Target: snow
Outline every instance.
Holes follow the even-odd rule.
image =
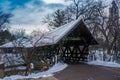
[[[9,48],[10,47],[32,47],[32,43],[31,45],[29,39],[25,38],[20,38],[11,42],[6,43],[0,46],[0,47],[4,48],[5,47]]]
[[[4,62],[0,62],[0,66],[2,64],[4,64]]]
[[[94,50],[89,52],[91,53],[88,55],[88,59],[89,61],[92,60],[92,61],[97,60],[103,61],[104,57],[104,54],[106,56],[105,59],[106,62],[112,62],[113,60],[113,55],[107,54],[107,50],[104,50],[100,48],[101,49]],[[92,56],[92,59],[89,58]]]
[[[34,64],[32,63],[30,63],[30,68],[33,69],[34,69]]]
[[[27,76],[15,75],[8,77],[4,77],[3,80],[14,80],[18,79],[31,78],[37,78],[44,77],[53,76],[54,74],[55,73],[64,69],[68,66],[68,65],[64,63],[60,63],[60,62],[56,64],[51,68],[47,71],[43,72],[35,73],[30,74]]]
[[[113,55],[106,54],[107,52],[107,51],[102,49],[102,48],[99,49],[94,51],[94,50],[90,52],[92,53],[88,55],[88,61],[90,61],[86,63],[92,65],[97,65],[111,67],[115,67],[120,68],[120,64],[119,64],[115,62],[113,62]],[[106,61],[103,61],[104,53],[106,55],[105,60]],[[93,58],[92,60],[91,58],[91,54]]]
[[[22,58],[20,54],[17,54],[17,57],[16,54],[8,53],[4,54],[1,54],[0,57],[0,62],[3,62],[5,66],[15,65],[24,64],[24,60]]]
[[[120,68],[120,64],[113,62],[107,62],[99,60],[95,60],[97,61],[91,61],[86,63],[92,65],[97,65],[110,67],[115,67]]]
[[[67,33],[75,27],[76,27],[76,25],[80,23],[82,19],[80,17],[76,20],[71,22],[57,28],[51,31],[38,35],[32,38],[30,42],[32,42],[33,45],[38,46],[42,46],[55,44],[61,40]]]
[[[57,28],[51,31],[41,34],[36,36],[31,39],[25,39],[21,40],[21,38],[17,40],[14,40],[13,42],[9,42],[5,44],[4,44],[1,46],[0,47],[26,47],[41,46],[50,45],[55,44],[59,41],[71,30],[75,27],[76,27],[76,25],[80,23],[82,19],[80,17],[76,20],[71,22]],[[19,42],[15,44],[17,45],[12,44],[15,42],[17,42]]]
[[[40,42],[45,43],[45,44],[42,45],[49,44],[51,44],[49,45],[54,44],[55,44],[62,38],[71,30],[75,27],[76,27],[77,24],[81,22],[82,19],[79,17],[78,19],[69,23],[62,26],[51,31],[45,33],[44,37],[42,38]]]

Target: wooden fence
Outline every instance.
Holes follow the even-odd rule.
[[[26,71],[26,69],[17,69],[17,67],[24,67],[22,66],[26,67],[26,65],[24,64],[20,64],[18,65],[6,66],[4,72],[4,76],[17,75],[25,75]]]

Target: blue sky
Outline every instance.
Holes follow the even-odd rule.
[[[11,18],[11,22],[10,26],[12,27],[12,30],[19,29],[19,28],[23,28],[29,33],[33,30],[38,28],[41,29],[47,29],[46,25],[43,25],[41,22],[44,16],[48,14],[49,12],[49,14],[53,13],[56,9],[60,8],[64,8],[67,4],[64,0],[0,0],[0,10],[4,11],[5,12],[9,12],[13,14],[13,17]]]
[[[69,4],[69,2],[65,2],[64,0],[0,0],[0,10],[3,10],[5,12],[9,12],[13,14],[14,15],[11,19],[11,24],[10,26],[12,27],[12,31],[13,30],[21,28],[24,28],[28,34],[29,33],[33,30],[35,29],[39,29],[37,28],[42,29],[48,30],[47,29],[46,25],[43,25],[41,21],[42,21],[43,17],[49,13],[49,14],[53,13],[56,9],[65,8],[65,6]],[[112,0],[107,0],[110,1]]]

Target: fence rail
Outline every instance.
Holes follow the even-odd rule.
[[[22,66],[26,66],[26,64],[20,64],[16,65],[6,66],[5,69],[8,68],[12,68]]]
[[[26,73],[26,69],[22,70],[15,70],[5,71],[4,75],[6,76],[15,75],[25,75]]]
[[[26,67],[27,66],[24,64],[20,64],[18,65],[6,66],[4,72],[5,77],[6,76],[15,75],[25,75],[26,71],[26,68],[24,69],[20,69],[17,67],[24,67],[22,66]]]

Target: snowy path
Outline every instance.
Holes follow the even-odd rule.
[[[55,77],[60,80],[120,80],[120,68],[116,68],[106,67],[93,65],[81,64],[77,64],[75,65],[70,65],[64,70],[60,72],[55,74]]]
[[[5,77],[5,78],[1,80],[17,80],[15,79],[24,80],[120,80],[120,64],[107,62],[99,61],[91,61],[93,62],[89,62],[86,64],[76,64],[68,65],[64,63],[58,63],[56,64],[47,71],[43,72],[35,73],[33,73],[27,76],[15,75],[9,77]],[[110,67],[105,67],[105,66],[109,66]],[[118,68],[113,68],[116,67]]]
[[[41,78],[35,79],[18,79],[21,80],[59,80],[52,76],[50,77]]]

